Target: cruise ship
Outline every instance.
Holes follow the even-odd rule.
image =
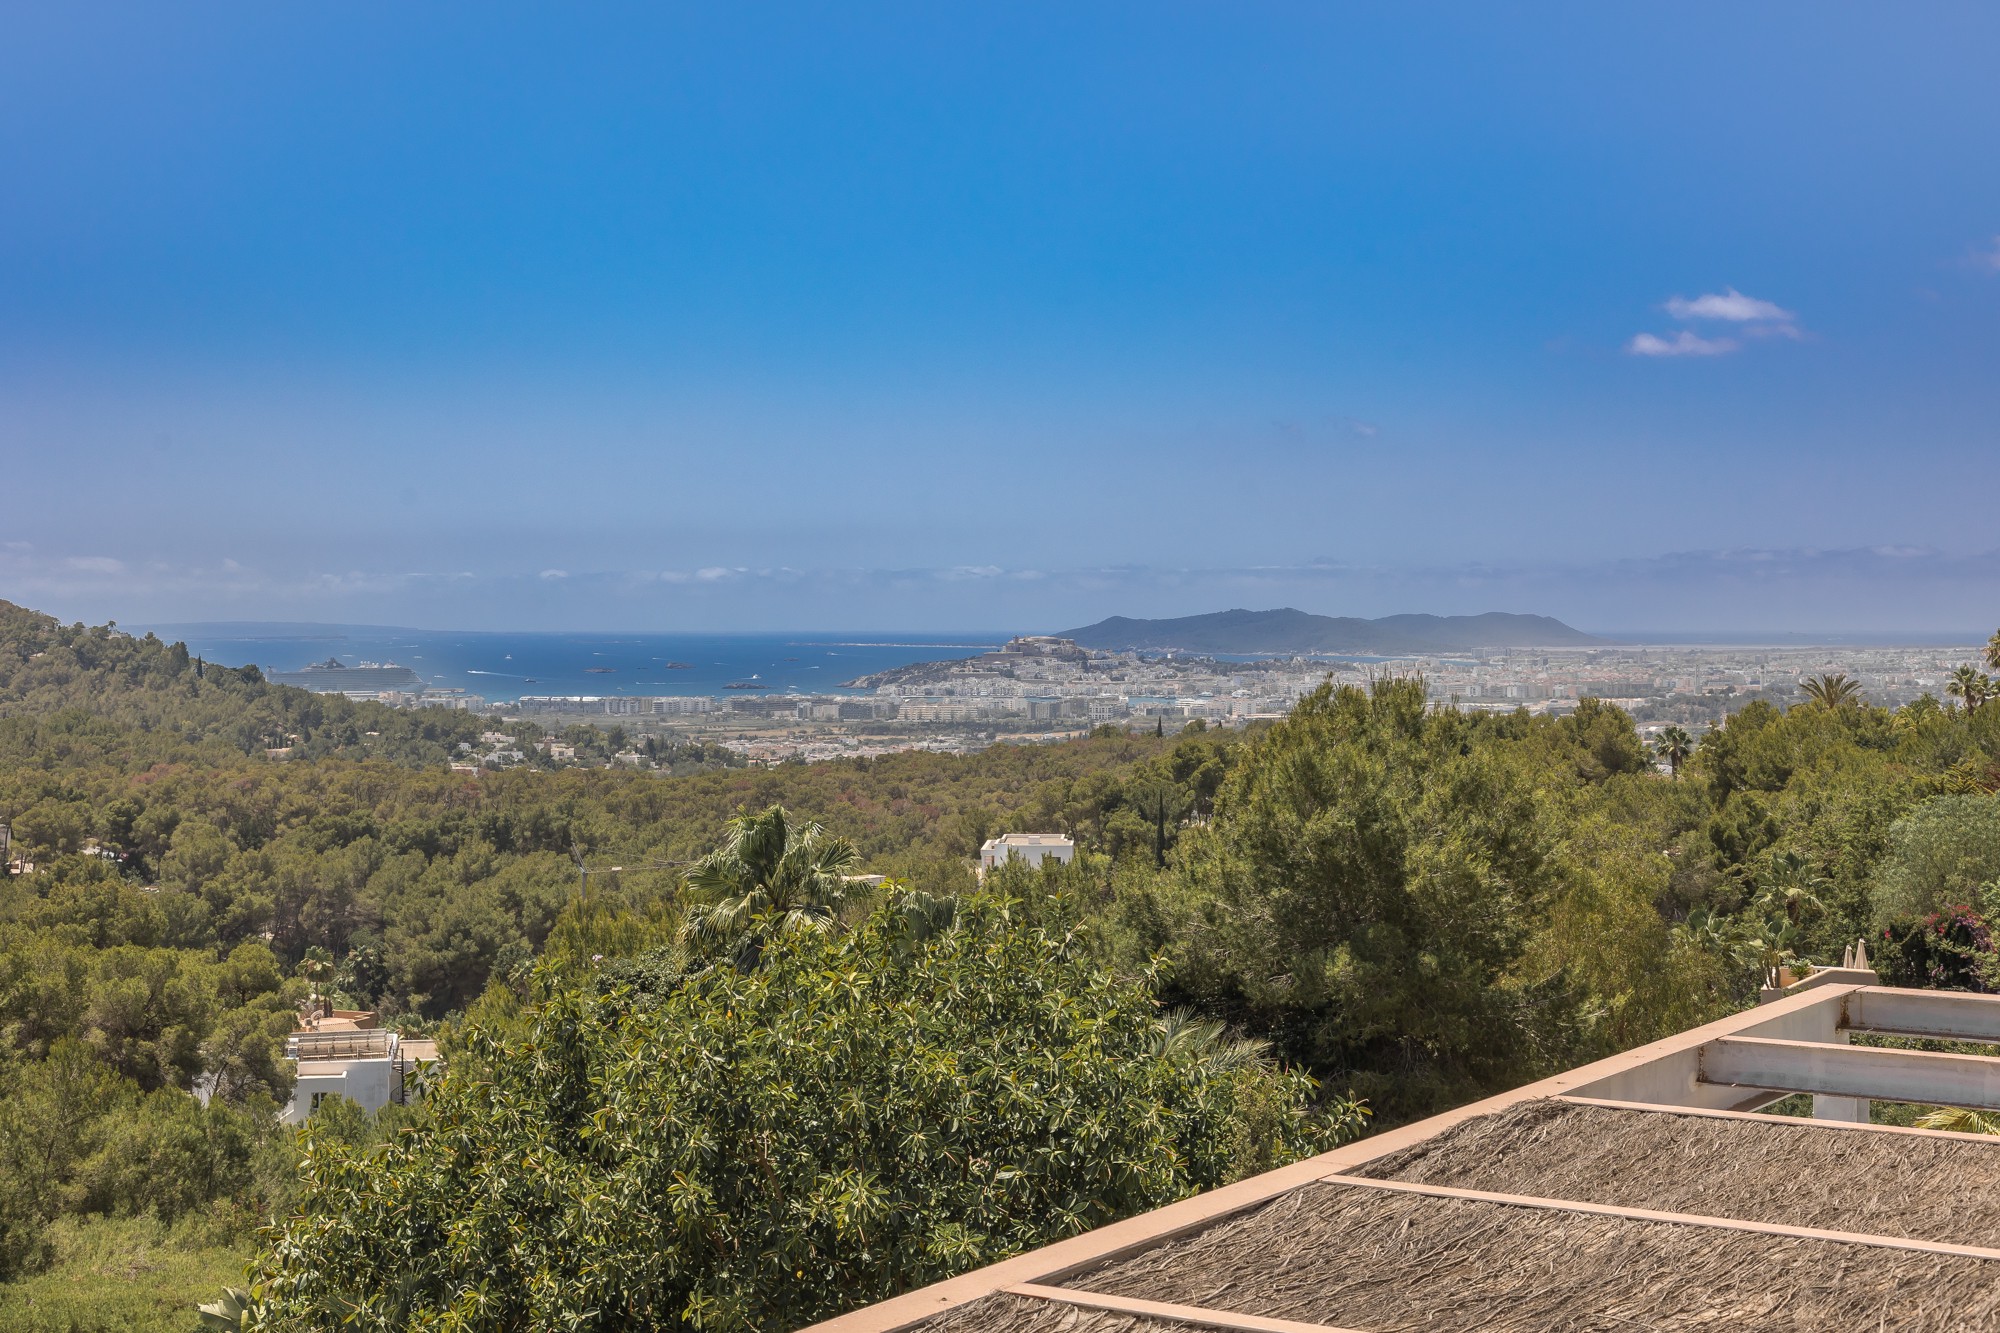
[[[425,684],[412,668],[393,663],[362,662],[350,667],[330,656],[326,661],[312,664],[295,671],[267,671],[267,678],[278,684],[300,687],[314,692],[373,695],[381,692],[421,690]]]

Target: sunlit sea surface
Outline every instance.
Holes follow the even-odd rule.
[[[333,657],[349,667],[365,662],[408,666],[434,688],[459,688],[494,701],[510,701],[524,695],[717,695],[741,693],[724,687],[748,682],[778,693],[854,694],[844,684],[858,676],[916,662],[966,657],[999,646],[1009,635],[858,632],[847,634],[618,634],[446,632],[358,626],[236,624],[125,627],[185,642],[190,652],[220,664],[290,671]]]

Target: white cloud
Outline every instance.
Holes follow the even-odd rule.
[[[1666,301],[1663,308],[1674,318],[1685,323],[1712,321],[1733,326],[1733,336],[1704,336],[1686,328],[1668,337],[1641,331],[1626,344],[1628,354],[1649,357],[1713,357],[1741,350],[1738,338],[1803,338],[1794,313],[1770,301],[1745,295],[1731,286],[1720,293],[1707,293],[1692,299],[1676,296]]]
[[[540,571],[539,577],[544,580],[552,581],[565,579],[569,577],[568,572],[561,569],[551,568]]]
[[[1982,271],[1993,274],[2000,274],[2000,234],[1995,234],[1984,249],[1975,249],[1971,256],[1973,264]]]
[[[1669,339],[1643,332],[1634,336],[1625,349],[1632,355],[1651,357],[1715,356],[1731,353],[1739,349],[1740,344],[1731,338],[1705,338],[1683,329]]]
[[[69,568],[77,572],[113,575],[122,574],[127,566],[121,561],[112,557],[100,556],[70,557],[65,563]]]
[[[1736,323],[1765,323],[1792,324],[1796,319],[1796,315],[1771,302],[1748,296],[1731,287],[1720,293],[1705,294],[1692,300],[1676,296],[1665,302],[1665,308],[1674,318],[1685,321],[1702,320],[1717,320]]]

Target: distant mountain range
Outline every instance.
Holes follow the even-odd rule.
[[[1200,654],[1319,653],[1370,655],[1393,655],[1467,651],[1479,648],[1586,646],[1606,642],[1547,616],[1492,612],[1473,616],[1396,615],[1375,619],[1314,615],[1290,608],[1258,611],[1240,609],[1169,619],[1111,618],[1061,634],[1085,647],[1115,650],[1173,650]]]

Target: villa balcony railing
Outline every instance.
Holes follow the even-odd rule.
[[[395,1036],[391,1031],[369,1030],[294,1034],[287,1039],[286,1056],[297,1061],[320,1061],[386,1058],[391,1054]]]

